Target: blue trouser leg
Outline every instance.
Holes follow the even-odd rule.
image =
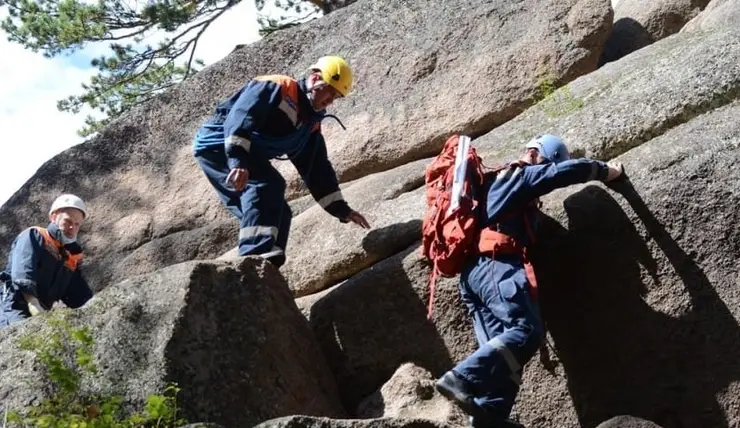
[[[472,315],[480,348],[457,365],[453,370],[469,382],[475,392],[477,404],[494,418],[508,418],[518,393],[524,366],[536,353],[541,343],[543,334],[538,305],[529,297],[529,285],[522,262],[512,258],[495,260],[483,255],[461,275],[461,291],[463,299]]]
[[[276,242],[276,246],[284,251],[287,247],[287,243],[289,235],[292,218],[292,210],[287,202],[288,201],[283,200],[283,204],[279,219],[278,228],[278,234]]]
[[[30,317],[27,305],[19,291],[15,291],[10,287],[6,286],[3,282],[0,282],[0,329]]]
[[[226,180],[229,173],[226,154],[222,149],[208,149],[197,152],[195,158],[223,204],[239,219],[240,225],[238,252],[239,256],[260,255],[268,259],[278,267],[285,263],[285,250],[287,243],[292,216],[292,212],[284,197],[286,185],[284,179],[267,160],[254,159],[250,161],[248,184],[243,192],[236,191]]]
[[[223,149],[210,149],[201,151],[195,155],[196,160],[219,197],[221,201],[225,206],[237,219],[241,221],[242,215],[241,192],[236,191],[231,185],[226,182],[229,171],[226,154]]]
[[[285,263],[285,246],[287,242],[292,214],[290,208],[284,198],[286,186],[285,180],[273,166],[267,160],[255,160],[250,163],[248,184],[241,196],[241,206],[243,214],[241,218],[239,240],[239,255],[261,255],[267,258],[278,267]]]

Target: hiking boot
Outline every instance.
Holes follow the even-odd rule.
[[[472,416],[483,416],[481,408],[475,403],[473,393],[467,382],[452,371],[448,371],[441,377],[437,380],[435,385],[440,394],[457,404],[463,411]]]

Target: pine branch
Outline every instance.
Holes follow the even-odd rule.
[[[200,39],[216,20],[242,0],[99,0],[93,3],[88,0],[0,0],[0,7],[8,6],[9,15],[0,24],[11,42],[17,43],[32,51],[39,51],[46,57],[53,57],[63,53],[73,53],[92,43],[109,42],[110,52],[92,60],[91,65],[97,69],[97,74],[82,86],[82,92],[57,102],[57,109],[77,114],[86,106],[105,115],[100,120],[89,116],[85,119],[85,127],[78,132],[82,135],[88,135],[130,109],[149,101],[154,97],[197,73],[204,64],[195,56]],[[298,25],[321,14],[326,5],[325,1],[311,0],[254,0],[259,11],[269,3],[297,16],[286,18],[261,17],[260,22],[267,28],[266,32]],[[167,37],[155,46],[141,44],[148,37],[163,32]]]

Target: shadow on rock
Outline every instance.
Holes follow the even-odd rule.
[[[365,251],[369,253],[382,254],[394,254],[404,250],[408,247],[409,243],[416,241],[421,234],[422,220],[417,219],[401,223],[395,223],[381,228],[373,229],[362,239],[362,246]]]
[[[729,427],[716,396],[740,378],[740,348],[736,340],[740,335],[738,324],[701,268],[673,239],[651,212],[629,182],[625,181],[613,189],[623,194],[639,220],[633,223],[615,199],[600,186],[589,186],[567,198],[563,203],[568,217],[568,231],[548,217],[543,224],[537,258],[538,274],[542,281],[543,314],[555,343],[557,354],[567,374],[568,387],[582,426],[593,427],[613,416],[628,414],[651,420],[665,428]]]
[[[419,247],[417,243],[397,254],[376,264],[352,277],[343,283],[318,294],[299,299],[298,304],[307,316],[337,381],[345,409],[351,414],[355,412],[361,400],[378,390],[394,373],[401,364],[411,362],[427,370],[436,376],[440,374],[453,363],[441,332],[427,318],[426,300],[428,269],[419,258]],[[455,311],[448,311],[437,306],[439,317],[447,316]],[[437,320],[440,329],[444,331],[444,321]]]
[[[597,67],[601,67],[607,63],[615,61],[654,42],[652,37],[641,23],[631,18],[627,17],[617,20],[613,25],[612,30],[604,45],[604,49],[598,61]]]

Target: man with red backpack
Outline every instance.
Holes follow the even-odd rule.
[[[527,144],[524,156],[518,161],[490,173],[468,175],[478,182],[477,208],[469,212],[476,216],[476,228],[474,232],[466,231],[467,235],[474,236],[476,248],[468,253],[461,270],[460,294],[472,317],[479,348],[436,381],[436,386],[439,392],[456,403],[471,416],[471,425],[476,428],[522,427],[508,418],[519,390],[524,365],[534,356],[543,341],[543,328],[539,311],[534,274],[526,255],[526,247],[533,242],[539,209],[538,198],[556,189],[592,180],[609,181],[621,176],[623,168],[619,162],[609,163],[588,159],[571,159],[567,148],[561,138],[551,135],[539,135]],[[480,161],[472,148],[473,155],[472,159]]]

